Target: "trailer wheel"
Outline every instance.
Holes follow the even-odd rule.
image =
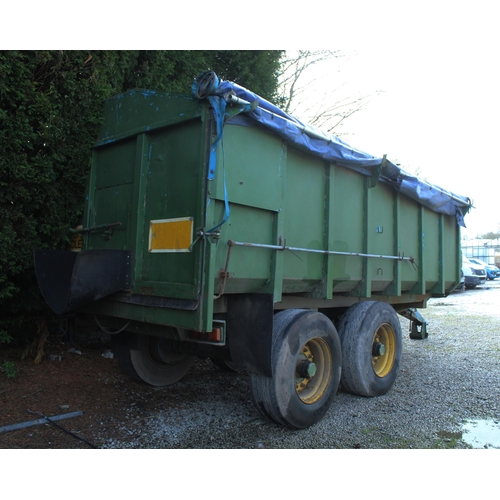
[[[333,323],[324,315],[316,311],[300,310],[285,310],[274,316],[272,353],[273,377],[250,373],[250,385],[254,402],[257,408],[263,416],[279,424],[294,428],[306,428],[319,421],[327,411],[337,391],[340,379],[341,361],[341,350],[339,337]]]
[[[355,304],[350,307],[344,315],[339,326],[339,334],[342,346],[342,358],[343,362],[341,384],[343,388],[354,394],[370,397],[382,395],[388,392],[395,381],[399,368],[402,350],[402,338],[400,322],[396,312],[390,305],[383,302],[368,301]]]
[[[243,370],[237,366],[234,362],[230,361],[223,360],[215,358],[210,358],[210,361],[216,366],[223,371],[228,372],[239,372]]]
[[[171,385],[179,381],[189,370],[193,364],[195,359],[193,355],[180,353],[173,351],[164,339],[152,336],[128,333],[118,340],[115,350],[120,366],[132,378],[153,386],[160,387]]]

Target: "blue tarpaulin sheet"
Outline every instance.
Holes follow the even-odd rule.
[[[214,115],[217,122],[218,137],[215,146],[219,142],[223,132],[224,119],[227,102],[234,102],[234,106],[241,106],[242,117],[251,119],[231,119],[231,123],[246,124],[256,122],[276,133],[292,144],[317,156],[368,176],[376,176],[382,182],[388,183],[395,189],[434,211],[448,215],[456,215],[458,225],[465,226],[463,218],[471,206],[469,198],[456,195],[444,189],[413,176],[388,160],[368,154],[351,146],[334,135],[326,133],[288,114],[256,94],[230,81],[220,81],[214,73],[208,72],[198,76],[192,87],[193,94],[200,99],[208,99],[214,111]],[[214,160],[215,148],[214,146],[209,171],[209,178],[213,178],[215,166]]]

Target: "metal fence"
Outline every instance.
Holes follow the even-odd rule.
[[[469,258],[477,258],[489,264],[500,266],[500,239],[495,240],[485,240],[463,241],[461,245],[463,255]]]

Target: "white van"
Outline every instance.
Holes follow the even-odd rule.
[[[467,257],[463,256],[462,267],[462,271],[464,276],[465,282],[465,287],[469,289],[475,288],[478,285],[483,285],[486,281],[486,269],[482,266],[471,262]]]

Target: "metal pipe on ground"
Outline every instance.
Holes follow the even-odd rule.
[[[46,417],[20,423],[8,425],[0,427],[0,434],[6,433],[12,431],[30,427],[47,423],[68,419],[84,415],[82,411],[77,411],[73,412],[57,415],[50,417]]]

